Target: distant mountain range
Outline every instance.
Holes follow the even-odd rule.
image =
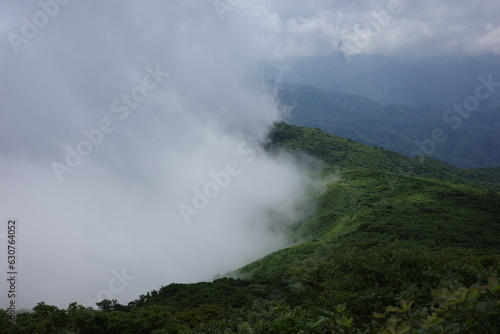
[[[290,84],[279,84],[279,97],[282,103],[292,107],[286,121],[292,124],[317,128],[339,136],[413,156],[418,155],[431,157],[463,168],[496,166],[500,166],[500,106],[486,110],[471,112],[427,106],[414,106],[399,104],[385,104],[357,95],[326,91],[313,86]]]
[[[488,55],[469,57],[406,58],[366,55],[351,56],[348,61],[342,54],[331,56],[321,56],[306,58],[301,58],[281,64],[277,63],[264,66],[263,71],[269,79],[298,84],[315,86],[327,91],[334,91],[362,96],[384,104],[404,104],[416,106],[428,105],[443,108],[451,107],[455,103],[463,103],[464,99],[475,94],[475,88],[481,83],[479,77],[486,78],[491,75],[493,82],[500,82],[500,55]],[[481,100],[478,109],[483,110],[492,109],[500,105],[500,87],[495,87],[495,91],[487,99]]]

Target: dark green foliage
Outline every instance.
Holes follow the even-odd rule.
[[[134,304],[141,307],[151,305],[163,305],[172,307],[176,309],[190,309],[198,307],[201,305],[211,305],[228,306],[237,308],[251,304],[251,300],[257,297],[267,295],[271,292],[267,290],[265,286],[261,286],[248,281],[230,278],[221,278],[210,282],[202,282],[191,284],[171,284],[162,288],[158,291],[154,291],[145,295],[140,296],[138,300],[134,301]]]
[[[500,173],[498,168],[461,169],[427,157],[410,158],[404,155],[371,146],[364,145],[354,141],[336,136],[317,129],[289,125],[285,123],[279,123],[270,135],[271,141],[269,149],[285,148],[292,151],[302,151],[319,158],[328,163],[331,169],[338,168],[345,170],[352,170],[365,169],[389,172],[399,175],[424,177],[447,181],[459,184],[467,183],[476,186],[485,186],[500,189]]]
[[[387,318],[387,323],[380,333],[394,333],[408,331],[422,333],[478,333],[491,334],[500,332],[500,286],[496,277],[490,277],[486,285],[473,284],[470,288],[464,287],[454,288],[450,290],[446,288],[437,289],[432,292],[433,298],[432,303],[424,307],[415,307],[413,300],[401,299],[399,307],[391,306],[387,307],[384,314],[374,314],[376,318]]]

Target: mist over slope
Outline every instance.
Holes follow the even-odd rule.
[[[33,307],[39,300],[64,307],[74,301],[93,307],[102,298],[130,300],[142,292],[168,282],[206,280],[284,246],[283,228],[300,218],[308,198],[304,192],[314,184],[302,166],[286,155],[271,157],[260,149],[260,140],[282,112],[274,93],[253,75],[253,50],[258,49],[245,29],[231,20],[221,21],[211,3],[187,2],[151,2],[146,6],[133,1],[74,2],[59,6],[57,15],[27,43],[12,44],[8,38],[1,43],[0,168],[1,244],[5,245],[7,219],[16,218],[19,223],[18,238],[19,258],[18,307]],[[37,3],[29,4],[1,4],[11,15],[4,29],[21,35],[19,18],[43,11]],[[6,299],[2,298],[0,306],[5,307]]]

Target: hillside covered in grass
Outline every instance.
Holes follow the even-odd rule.
[[[500,201],[498,168],[460,169],[429,158],[413,158],[332,135],[317,129],[293,126],[281,123],[271,132],[267,150],[271,154],[283,150],[312,156],[325,163],[319,174],[325,185],[324,190],[316,195],[314,213],[288,230],[290,247],[282,249],[211,282],[188,284],[172,284],[144,294],[126,305],[106,300],[98,304],[99,311],[73,304],[64,310],[40,303],[31,314],[20,315],[15,326],[8,325],[6,314],[0,316],[0,333],[320,333],[498,333],[500,329]]]

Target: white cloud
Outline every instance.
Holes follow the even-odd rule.
[[[389,13],[390,23],[382,26],[379,32],[371,36],[364,47],[359,49],[359,53],[371,54],[414,55],[419,50],[426,50],[421,54],[430,55],[449,55],[498,53],[497,45],[494,41],[495,33],[500,24],[496,13],[500,12],[500,3],[491,0],[467,1],[447,1],[435,2],[431,1],[391,0],[381,2],[372,0],[351,2],[341,1],[312,1],[301,3],[292,0],[279,2],[263,0],[253,2],[240,7],[228,15],[247,19],[247,26],[256,29],[263,26],[268,27],[267,34],[277,39],[266,36],[267,47],[262,47],[263,57],[283,58],[291,56],[307,56],[319,54],[330,54],[336,52],[339,41],[349,42],[358,27],[363,31],[379,29],[374,25],[377,20],[373,14]],[[270,20],[275,23],[270,27],[265,23]],[[273,50],[272,54],[265,54],[269,50]]]

